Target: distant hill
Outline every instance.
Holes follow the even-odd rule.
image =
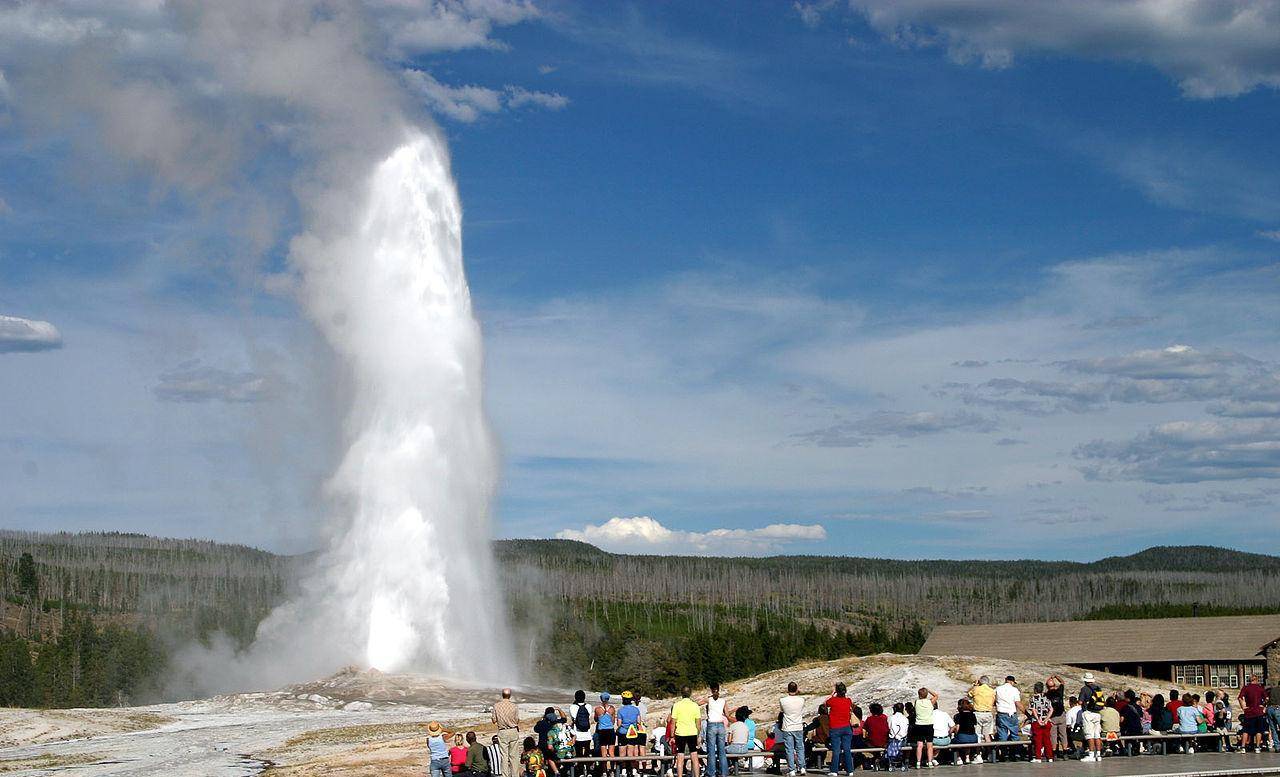
[[[1079,619],[1102,607],[1144,607],[1152,618],[1165,607],[1180,609],[1199,606],[1244,612],[1280,607],[1280,557],[1207,546],[1155,547],[1127,556],[1108,557],[1092,562],[1025,560],[909,560],[851,557],[801,556],[739,558],[613,555],[585,543],[561,540],[512,540],[495,542],[495,550],[511,582],[562,598],[685,603],[768,609],[796,616],[835,619],[854,624],[871,621],[982,622]]]

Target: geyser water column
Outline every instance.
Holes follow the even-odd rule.
[[[309,587],[313,606],[330,614],[335,641],[363,648],[363,655],[348,657],[384,671],[413,670],[450,674],[466,680],[509,680],[513,669],[502,598],[491,555],[490,504],[498,471],[495,446],[483,409],[481,333],[473,314],[462,258],[461,209],[442,139],[417,130],[374,170],[366,188],[357,190],[365,208],[343,230],[323,236],[312,230],[295,242],[294,255],[303,257],[304,299],[310,312],[348,370],[353,394],[345,431],[349,447],[327,488],[346,522],[316,567],[325,584]]]

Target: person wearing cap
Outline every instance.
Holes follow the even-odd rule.
[[[450,748],[447,740],[448,734],[439,722],[434,720],[429,722],[427,727],[428,745],[430,757],[429,764],[429,777],[451,777],[451,771]]]
[[[620,757],[641,756],[646,739],[642,717],[634,695],[630,690],[622,692],[622,705],[617,712],[617,737],[620,748]],[[621,774],[625,775],[628,771],[634,777],[638,768],[638,761],[624,762]]]
[[[1079,694],[1082,710],[1080,714],[1082,733],[1085,743],[1085,753],[1081,761],[1101,762],[1102,758],[1102,714],[1105,704],[1101,688],[1095,683],[1094,675],[1087,671],[1083,676],[1084,683]]]
[[[617,729],[616,725],[617,709],[611,703],[612,695],[607,692],[602,692],[599,698],[601,703],[595,707],[593,713],[593,719],[596,724],[596,734],[600,757],[609,758],[616,756]]]
[[[521,762],[522,746],[520,730],[519,711],[512,699],[512,689],[504,688],[501,693],[501,699],[495,703],[492,712],[492,721],[497,729],[497,737],[502,750],[503,760],[500,773],[508,777],[515,777],[521,773]]]
[[[996,688],[996,734],[995,741],[1019,741],[1021,737],[1021,716],[1025,711],[1025,706],[1014,676],[1010,675],[1005,678],[1005,682]]]

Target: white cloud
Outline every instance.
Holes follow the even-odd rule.
[[[43,351],[57,349],[62,346],[62,336],[56,327],[49,322],[4,315],[0,315],[0,353],[27,352]]]
[[[703,532],[673,530],[646,515],[626,518],[615,517],[600,525],[587,524],[581,529],[567,529],[556,533],[557,538],[584,541],[612,551],[632,553],[670,552],[688,554],[695,552],[719,555],[784,553],[789,544],[797,542],[819,542],[826,539],[825,527],[817,524],[772,524],[756,529],[721,528]]]
[[[469,123],[477,120],[482,114],[499,112],[502,107],[502,93],[496,90],[475,85],[451,86],[443,84],[427,72],[410,69],[404,72],[404,77],[409,84],[426,102],[432,110],[456,120]]]
[[[569,105],[569,99],[557,93],[550,93],[528,90],[522,87],[507,85],[504,90],[507,106],[514,109],[530,105],[551,110],[559,110]]]
[[[406,81],[414,91],[422,97],[433,111],[465,123],[474,122],[483,115],[497,113],[504,109],[518,109],[531,106],[552,110],[562,109],[570,103],[568,98],[558,94],[533,91],[517,86],[507,85],[500,90],[474,85],[452,86],[441,83],[430,74],[424,71],[408,69],[403,74]]]
[[[1274,230],[1260,230],[1256,232],[1256,235],[1261,238],[1273,241],[1280,242],[1280,229]]]
[[[1230,3],[1213,0],[1147,0],[1139,3],[1101,0],[850,0],[850,6],[866,15],[871,26],[893,41],[912,46],[944,46],[957,62],[979,62],[984,68],[1008,67],[1019,54],[1048,54],[1140,62],[1153,66],[1178,82],[1185,95],[1199,99],[1241,94],[1261,86],[1280,87],[1280,6],[1267,0],[1242,0]]]
[[[455,51],[474,48],[505,49],[507,45],[492,37],[494,28],[514,25],[538,18],[541,14],[532,0],[429,0],[407,3],[402,0],[372,0],[370,4],[390,39],[393,51],[402,58],[425,53]]]

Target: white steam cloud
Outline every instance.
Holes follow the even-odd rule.
[[[348,448],[326,488],[335,514],[329,542],[295,599],[267,617],[248,653],[192,648],[184,655],[195,691],[266,687],[325,674],[347,664],[448,674],[467,679],[508,679],[514,671],[489,549],[489,505],[497,474],[497,458],[482,406],[482,348],[461,260],[461,210],[444,141],[429,120],[417,114],[398,74],[387,68],[387,53],[410,44],[389,39],[387,13],[417,30],[416,47],[428,46],[433,24],[452,47],[490,44],[488,30],[530,16],[528,3],[429,3],[411,20],[406,5],[330,0],[244,0],[140,2],[119,4],[31,3],[0,9],[0,63],[20,119],[41,132],[67,134],[73,148],[105,149],[112,159],[228,216],[227,238],[258,254],[276,241],[282,223],[272,199],[292,190],[302,230],[290,242],[289,258],[304,309],[331,345],[351,386],[344,432]]]

